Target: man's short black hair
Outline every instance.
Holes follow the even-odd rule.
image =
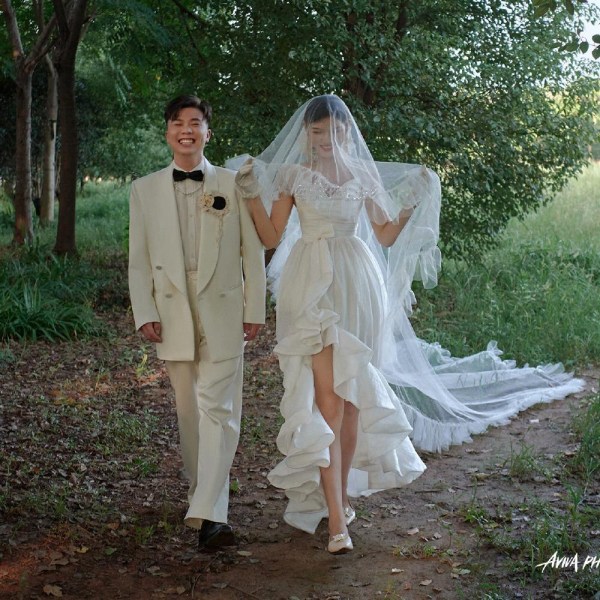
[[[181,110],[185,108],[196,108],[201,111],[208,126],[210,126],[212,115],[212,106],[206,101],[201,99],[194,95],[187,94],[179,96],[168,103],[165,108],[164,115],[165,123],[168,124],[168,122],[177,118]]]

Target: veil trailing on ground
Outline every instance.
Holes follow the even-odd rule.
[[[343,224],[356,209],[352,202],[362,203],[356,232],[374,255],[373,268],[379,271],[379,279],[387,301],[382,331],[377,348],[373,348],[373,362],[392,387],[402,404],[413,430],[411,437],[416,447],[430,451],[439,451],[453,444],[469,441],[471,434],[483,432],[488,426],[504,424],[519,411],[539,402],[548,402],[584,388],[584,382],[565,372],[561,364],[517,368],[513,361],[503,360],[493,341],[484,352],[464,358],[454,358],[437,344],[427,343],[417,338],[408,320],[415,298],[411,288],[413,281],[419,281],[427,288],[435,287],[442,260],[438,247],[441,192],[439,177],[431,170],[419,165],[375,161],[350,111],[338,96],[328,95],[315,98],[300,107],[266,150],[253,159],[245,155],[228,161],[227,166],[240,170],[240,177],[253,181],[253,196],[260,195],[268,214],[279,199],[290,196],[308,176],[323,189],[317,212],[329,222]],[[281,242],[272,258],[267,271],[271,291],[277,301],[281,273],[292,248],[302,235],[298,214],[294,209]],[[346,184],[356,190],[344,210],[338,202],[328,205],[327,198]],[[406,223],[395,242],[385,249],[377,240],[374,229],[384,233]]]

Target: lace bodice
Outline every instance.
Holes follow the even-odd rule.
[[[317,172],[301,167],[296,172],[296,176],[290,188],[290,192],[294,197],[298,212],[303,239],[306,241],[314,238],[351,236],[355,234],[360,212],[367,197],[367,193],[356,180],[352,179],[340,185],[336,185]]]

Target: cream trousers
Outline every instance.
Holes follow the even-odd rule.
[[[195,361],[166,361],[166,366],[175,395],[181,450],[185,471],[190,481],[188,496],[189,507],[184,522],[190,527],[199,528],[204,519],[223,523],[227,523],[229,496],[229,474],[238,444],[240,429],[243,372],[241,355],[237,358],[216,362],[211,362],[197,310],[196,285],[196,272],[189,272],[187,276],[187,288],[194,324],[196,347]]]

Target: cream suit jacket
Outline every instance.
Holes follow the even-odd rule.
[[[239,198],[234,180],[236,172],[211,165],[205,158],[204,192],[225,198],[229,211],[223,216],[206,211],[202,214],[198,263],[197,296],[198,310],[212,361],[221,361],[241,355],[243,351],[243,323],[265,323],[265,287],[264,251],[245,204]],[[161,322],[162,343],[156,344],[158,358],[172,361],[192,361],[195,354],[192,314],[187,294],[182,243],[171,166],[134,181],[131,188],[129,243],[129,282],[131,302],[136,329],[149,322]]]

